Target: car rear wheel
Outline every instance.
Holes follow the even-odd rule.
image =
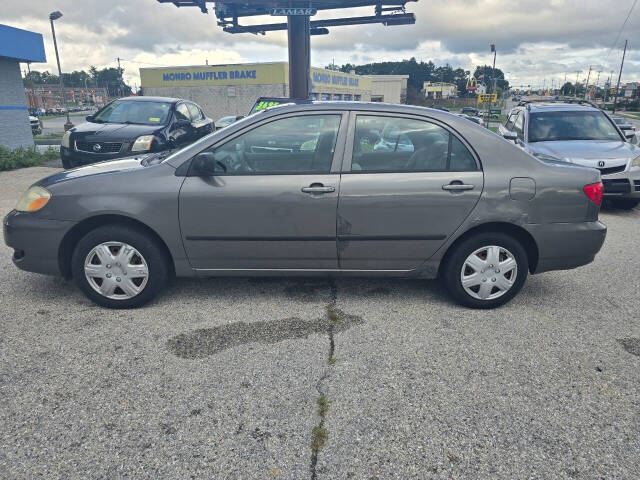
[[[477,234],[465,240],[455,247],[444,266],[444,280],[451,295],[459,303],[470,308],[493,308],[503,305],[513,298],[523,286],[528,274],[529,265],[526,251],[519,242],[509,235],[497,232]]]
[[[166,258],[156,241],[143,231],[136,228],[118,225],[108,225],[88,232],[78,243],[72,257],[72,275],[79,288],[95,303],[108,308],[135,308],[143,305],[156,296],[165,286],[168,280],[169,270]]]

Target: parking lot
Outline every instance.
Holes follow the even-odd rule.
[[[632,211],[604,210],[600,219],[610,227],[605,245],[594,263],[580,269],[531,276],[519,296],[506,306],[492,311],[468,310],[454,305],[436,281],[356,279],[177,279],[159,300],[142,309],[125,311],[106,310],[92,304],[68,281],[22,272],[12,265],[10,248],[0,245],[0,445],[0,478],[258,478],[271,479],[608,478],[635,479],[640,471],[640,264],[638,239],[640,212],[638,208]],[[36,180],[57,170],[43,167],[0,173],[0,214],[10,211],[19,193]]]

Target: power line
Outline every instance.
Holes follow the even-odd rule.
[[[623,24],[618,33],[616,38],[611,47],[606,57],[606,59],[608,59],[612,51],[615,47],[616,46],[623,31],[636,5],[638,1],[639,0],[634,0],[634,2],[631,7]]]

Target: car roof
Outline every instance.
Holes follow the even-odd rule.
[[[531,112],[538,111],[543,111],[547,112],[552,111],[600,111],[600,109],[590,104],[580,103],[558,102],[548,101],[550,102],[527,102],[518,106]]]
[[[268,112],[279,111],[277,112],[308,110],[340,110],[369,111],[374,110],[379,112],[400,113],[423,115],[428,111],[430,115],[439,116],[457,117],[453,114],[442,110],[427,107],[399,104],[394,104],[379,102],[339,101],[307,101],[302,103],[285,103],[267,108],[263,111]]]
[[[184,100],[182,99],[169,97],[149,96],[132,96],[130,97],[123,97],[115,100],[118,101],[132,101],[137,102],[152,101],[170,103],[176,103]]]

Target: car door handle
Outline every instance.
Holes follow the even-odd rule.
[[[455,183],[451,183],[442,186],[443,190],[456,192],[461,191],[471,190],[474,189],[474,185],[469,184]]]
[[[313,184],[307,187],[304,187],[300,190],[304,193],[320,194],[325,193],[330,193],[335,192],[335,187],[329,186],[325,186],[321,184]]]

